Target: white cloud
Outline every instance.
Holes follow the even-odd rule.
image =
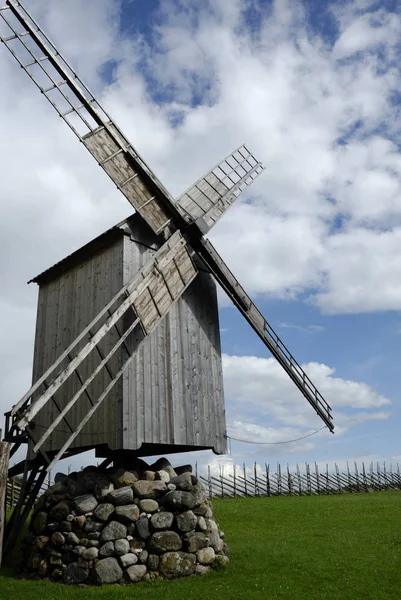
[[[224,354],[223,365],[225,381],[225,394],[229,403],[228,416],[231,426],[238,432],[248,432],[248,439],[273,442],[301,437],[321,427],[320,421],[299,391],[275,359],[271,358],[266,359],[253,356],[231,356]],[[374,419],[383,420],[390,416],[389,412],[373,410],[392,404],[389,399],[376,393],[372,387],[364,383],[345,380],[334,376],[335,370],[323,364],[311,363],[302,366],[335,412],[337,433],[344,433],[348,428],[364,421]],[[343,413],[336,410],[339,406],[351,410]],[[273,426],[266,427],[265,422],[273,423]],[[292,428],[282,430],[282,425]],[[240,436],[232,434],[234,438]]]

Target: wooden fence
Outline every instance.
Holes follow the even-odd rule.
[[[341,470],[336,463],[333,470],[328,464],[324,470],[319,470],[317,463],[312,465],[306,462],[301,470],[298,464],[292,473],[288,465],[284,468],[279,464],[272,470],[268,464],[263,469],[255,463],[251,469],[244,464],[241,468],[237,465],[221,465],[219,474],[213,474],[209,466],[207,470],[207,475],[198,474],[198,466],[195,467],[195,472],[203,483],[210,498],[225,498],[257,496],[321,495],[401,489],[401,475],[399,463],[386,467],[386,463],[371,463],[367,469],[363,462],[359,467],[355,461],[352,469],[347,461],[346,470]],[[21,479],[17,477],[7,481],[6,496],[6,506],[10,507],[15,505],[18,500],[21,487]],[[50,474],[41,489],[42,494],[53,483]]]
[[[20,477],[15,477],[8,480],[6,488],[6,507],[10,507],[15,506],[19,498],[21,487],[22,481]],[[50,473],[45,482],[43,483],[39,494],[43,493],[49,487],[54,483],[51,479]]]
[[[295,472],[291,472],[288,465],[283,469],[279,463],[273,471],[268,464],[263,470],[256,464],[250,469],[244,465],[240,468],[234,465],[224,465],[220,467],[220,473],[216,475],[212,473],[209,466],[207,476],[199,476],[204,484],[210,498],[226,498],[256,496],[293,496],[340,494],[358,492],[370,492],[382,490],[401,490],[401,476],[399,464],[391,465],[388,470],[385,464],[370,464],[367,469],[363,462],[359,467],[355,461],[352,469],[347,461],[346,469],[341,470],[336,463],[333,470],[328,464],[324,470],[319,470],[316,462],[312,466],[306,462],[302,469],[297,464]]]

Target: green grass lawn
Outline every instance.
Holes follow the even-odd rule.
[[[163,600],[289,599],[298,600],[399,600],[401,596],[401,492],[379,492],[372,494],[352,494],[340,496],[261,498],[214,501],[217,521],[226,533],[226,539],[231,551],[231,562],[227,571],[211,573],[205,576],[165,582],[146,582],[125,587],[107,586],[100,588],[76,588],[54,583],[18,580],[11,568],[0,570],[0,598],[8,600],[57,600],[98,599],[111,600],[150,600],[156,598]]]

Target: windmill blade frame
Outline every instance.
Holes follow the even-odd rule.
[[[208,239],[201,237],[195,247],[196,251],[210,271],[235,305],[295,384],[332,433],[334,430],[332,408],[325,400],[316,387],[268,322],[261,313]]]

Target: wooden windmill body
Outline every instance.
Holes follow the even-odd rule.
[[[9,476],[24,472],[23,486],[19,502],[8,524],[8,543],[10,547],[30,510],[47,473],[58,460],[91,448],[110,461],[114,452],[134,452],[139,455],[209,448],[220,454],[226,450],[225,424],[216,293],[214,281],[218,283],[329,429],[334,430],[331,409],[300,365],[261,313],[205,235],[263,170],[262,165],[245,146],[241,146],[175,200],[166,189],[41,28],[18,0],[6,0],[6,5],[0,8],[0,24],[6,25],[8,34],[0,34],[1,41],[136,211],[136,215],[118,225],[36,278],[40,288],[34,362],[34,384],[6,415],[5,440],[11,444],[11,457],[22,444],[28,444],[27,459],[10,468]]]
[[[226,452],[226,438],[220,341],[216,289],[213,277],[201,270],[195,279],[143,343],[132,361],[93,416],[71,445],[71,449],[96,449],[97,456],[106,456],[112,451],[130,450],[139,456],[204,449],[211,449],[220,454]],[[103,234],[34,279],[39,286],[39,292],[33,373],[34,382],[44,373],[96,315],[149,260],[159,247],[157,238],[138,216],[134,215]],[[119,338],[115,329],[99,343],[99,350],[79,367],[79,377],[71,377],[46,410],[40,411],[32,423],[36,432],[48,430],[59,413],[58,407],[64,406],[80,387],[80,379],[85,380]],[[68,414],[68,423],[74,430],[85,416],[92,398],[97,398],[111,380],[110,374],[118,371],[136,343],[131,335],[108,363],[108,369],[103,369],[88,388],[88,396],[76,403]],[[44,451],[52,453],[59,450],[65,441],[67,424],[60,422],[43,446]],[[127,329],[127,321],[121,323],[121,330]]]

